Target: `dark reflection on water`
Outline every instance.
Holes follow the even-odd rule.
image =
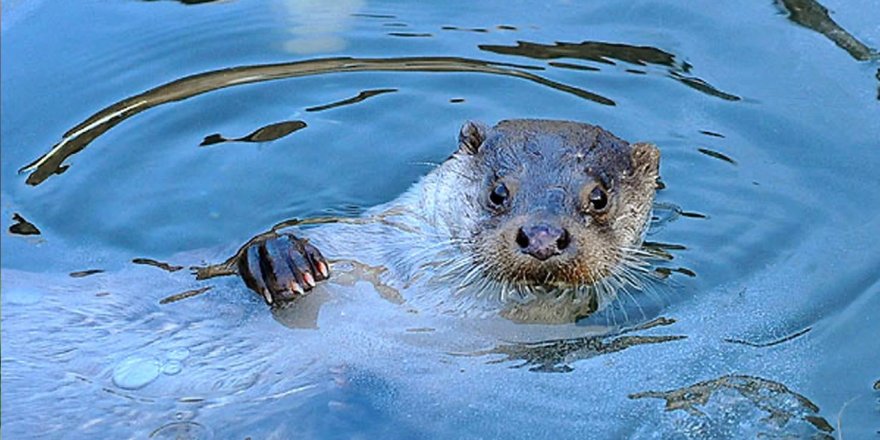
[[[486,45],[480,45],[479,48],[486,51],[507,55],[515,55],[538,59],[574,58],[587,60],[610,65],[616,64],[611,60],[616,60],[641,65],[651,64],[669,66],[676,66],[676,59],[674,55],[659,49],[647,46],[637,46],[625,44],[588,41],[577,43],[557,42],[553,45],[549,45],[522,41],[518,41],[516,46]],[[683,70],[687,69],[686,64],[682,63],[677,67]]]
[[[705,219],[709,217],[705,214],[700,213],[696,212],[684,211],[682,211],[678,214],[684,217],[694,218],[701,219]]]
[[[554,67],[576,70],[591,71],[600,71],[601,69],[591,66],[561,62],[552,61],[547,64]]]
[[[393,37],[416,38],[422,38],[433,37],[433,34],[429,33],[405,32],[391,32],[386,34]]]
[[[317,112],[334,108],[353,104],[364,101],[369,98],[383,94],[396,92],[399,89],[391,88],[386,88],[384,89],[375,89],[362,91],[354,97],[327,104],[323,105],[306,108],[306,112]]]
[[[877,14],[862,0],[833,14],[805,6],[785,18],[769,3],[572,2],[518,8],[507,3],[273,2],[227,1],[204,7],[116,2],[65,2],[44,6],[12,28],[3,25],[3,229],[21,232],[38,223],[40,239],[3,239],[3,432],[11,438],[43,437],[390,438],[756,438],[867,438],[877,433],[877,326],[878,208],[875,92],[880,76],[874,62],[858,63],[824,38],[840,38],[829,17],[852,27],[843,34],[876,44],[852,14]],[[437,316],[381,291],[383,273],[355,274],[351,284],[336,283],[288,309],[271,312],[234,277],[234,258],[216,265],[256,232],[291,217],[310,218],[277,224],[304,226],[342,221],[395,196],[453,150],[453,130],[469,117],[490,122],[513,117],[560,118],[600,124],[627,139],[653,141],[661,148],[663,181],[645,247],[654,258],[658,290],[619,298],[606,312],[567,326],[522,325],[480,317]],[[295,118],[309,125],[290,138],[319,148],[191,148],[208,132],[266,141],[289,135]],[[339,46],[304,48],[288,42],[293,28],[310,30],[324,12],[340,20],[319,31],[338,38]],[[68,124],[91,114],[28,169],[27,186],[14,168],[43,154]],[[69,169],[66,160],[124,121],[89,152],[76,158],[75,172],[33,187]],[[673,315],[676,324],[607,330],[621,315],[626,326]],[[432,38],[396,38],[388,31],[432,32]],[[812,10],[820,35],[799,27]],[[109,26],[76,26],[93,16]],[[138,384],[118,371],[149,375]],[[370,91],[400,89],[379,98]]]
[[[685,61],[678,62],[675,55],[654,47],[592,41],[586,41],[579,43],[557,42],[552,45],[522,41],[518,41],[516,46],[488,45],[480,45],[479,49],[500,54],[521,56],[536,59],[546,59],[569,58],[581,59],[609,65],[615,65],[614,60],[645,66],[650,64],[668,67],[668,76],[679,82],[703,93],[729,101],[737,101],[742,99],[735,95],[721,91],[699,78],[687,74],[693,67]],[[600,70],[597,68],[591,69],[587,66],[557,63],[555,66],[580,70]],[[639,70],[634,72],[630,70],[625,70],[630,73],[645,74],[646,72]]]
[[[811,326],[804,329],[778,339],[765,342],[756,342],[742,339],[726,338],[722,340],[725,342],[744,345],[757,348],[765,348],[781,344],[795,339],[806,334],[813,329]]]
[[[648,330],[652,328],[671,325],[675,323],[674,319],[661,317],[640,325],[610,334],[527,343],[520,343],[502,344],[492,349],[481,351],[471,354],[471,356],[502,355],[500,359],[490,361],[490,363],[498,363],[514,361],[522,361],[511,368],[529,367],[529,371],[542,372],[569,372],[573,370],[572,363],[579,360],[583,360],[606,354],[622,351],[635,346],[647,344],[656,344],[681,340],[687,337],[683,335],[627,335],[632,332]]]
[[[226,1],[224,0],[172,0],[187,5],[194,5],[210,3]],[[164,1],[168,0],[141,0],[144,1],[149,2]]]
[[[442,26],[441,29],[443,30],[458,31],[462,31],[480,33],[485,33],[489,32],[488,29],[484,28],[465,28],[454,26],[450,26],[446,25],[448,26]]]
[[[360,13],[352,13],[354,14],[349,14],[353,17],[369,18],[382,19],[394,19],[398,18],[394,15],[382,14]]]
[[[212,289],[214,286],[206,286],[201,288],[188,290],[183,292],[166,297],[160,300],[159,303],[163,305],[171,303],[185,299],[194,297],[204,293]]]
[[[170,102],[178,101],[212,91],[237,85],[287,78],[346,72],[474,72],[520,78],[604,105],[615,105],[614,101],[583,89],[554,81],[524,70],[523,66],[457,57],[415,57],[411,58],[386,58],[382,59],[334,58],[300,61],[289,63],[238,67],[207,72],[176,80],[116,103],[98,112],[65,133],[63,139],[47,153],[19,170],[21,172],[30,172],[26,180],[29,185],[38,185],[64,167],[63,163],[65,159],[87,147],[93,140],[121,122],[145,110]]]
[[[694,438],[752,438],[751,426],[741,425],[741,420],[729,418],[729,410],[733,408],[757,414],[750,422],[758,424],[758,438],[789,438],[834,439],[832,426],[825,418],[819,415],[819,407],[808,398],[791,390],[781,383],[755,376],[741,375],[728,375],[669,391],[647,391],[629,395],[631,399],[655,398],[666,400],[665,410],[669,412],[682,411],[686,420],[678,420],[679,425]]]
[[[13,221],[16,222],[9,227],[9,233],[17,235],[40,235],[40,230],[32,223],[28,221],[18,213],[13,213]]]
[[[171,272],[175,272],[184,268],[181,266],[170,265],[169,263],[163,262],[148,258],[136,258],[132,260],[132,263],[142,265],[147,265],[159,268],[166,271]]]
[[[699,78],[683,75],[678,72],[671,71],[668,75],[672,78],[687,86],[711,96],[730,101],[739,101],[741,98],[735,95],[721,91],[711,85],[705,81]]]
[[[273,141],[281,138],[308,126],[304,121],[297,120],[295,121],[285,121],[268,125],[257,129],[249,134],[239,138],[228,139],[219,134],[212,134],[205,137],[199,146],[208,146],[220,143],[229,142],[240,142],[257,143]]]
[[[736,161],[728,156],[724,154],[707,148],[701,147],[696,150],[705,155],[713,158],[718,159],[733,165],[736,165]]]
[[[670,267],[659,267],[654,270],[660,277],[665,278],[670,276],[675,273],[683,274],[689,277],[696,277],[696,273],[688,268],[682,267],[668,268]]]
[[[85,270],[72,272],[68,275],[73,278],[81,278],[97,274],[103,273],[106,271],[102,269],[89,269]]]
[[[704,134],[708,136],[720,138],[725,138],[725,136],[719,133],[714,132],[706,130],[700,130],[700,133]]]
[[[836,23],[830,16],[827,8],[813,0],[777,0],[777,4],[788,13],[789,19],[798,24],[822,34],[848,53],[857,60],[862,61],[877,59],[880,53],[864,44]]]

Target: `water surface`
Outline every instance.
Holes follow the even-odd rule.
[[[539,436],[591,438],[754,438],[760,435],[866,439],[880,430],[876,382],[880,377],[880,176],[880,69],[874,48],[880,46],[880,6],[874,0],[813,2],[794,0],[748,4],[652,2],[477,2],[416,3],[345,1],[324,5],[305,1],[277,0],[266,2],[6,2],[2,12],[2,166],[2,430],[10,438],[270,438],[308,437],[487,438]],[[674,257],[661,265],[670,276],[650,293],[624,298],[611,309],[572,326],[542,326],[442,315],[419,309],[366,281],[349,283],[345,277],[320,289],[300,309],[274,316],[233,277],[197,281],[188,267],[222,262],[250,237],[290,218],[355,215],[394,198],[452,152],[461,122],[526,117],[573,119],[600,125],[629,141],[650,141],[661,147],[663,190],[658,193],[657,220],[648,238]]]

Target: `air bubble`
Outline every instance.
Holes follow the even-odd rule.
[[[158,360],[153,357],[137,355],[126,358],[122,361],[114,368],[113,377],[114,384],[120,388],[132,390],[139,389],[147,385],[156,379],[160,375],[161,366]]]

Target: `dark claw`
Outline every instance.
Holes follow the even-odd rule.
[[[262,243],[255,244],[247,248],[243,256],[245,258],[240,258],[238,264],[239,268],[239,272],[245,283],[249,288],[261,295],[268,304],[272,304],[273,299],[266,285],[260,263],[259,249],[262,247]]]
[[[321,281],[329,278],[329,269],[326,261],[319,251],[305,240],[289,234],[280,234],[253,241],[244,251],[238,262],[239,273],[248,287],[260,294],[269,305],[292,300],[307,293]]]
[[[316,285],[313,273],[314,269],[304,254],[302,244],[291,240],[285,254],[286,262],[292,270],[298,274],[297,281],[307,290],[312,288]]]
[[[260,247],[260,264],[268,287],[273,296],[282,300],[294,299],[295,295],[303,293],[302,288],[297,286],[300,284],[298,278],[287,261],[286,254],[286,244],[281,243],[281,240],[273,239],[262,243]]]
[[[314,269],[314,274],[318,282],[326,279],[329,277],[329,267],[325,259],[318,249],[307,242],[303,242],[303,247],[304,253],[309,260]]]

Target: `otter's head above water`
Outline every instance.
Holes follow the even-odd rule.
[[[520,297],[552,292],[578,292],[595,291],[590,288],[631,282],[631,270],[640,260],[642,238],[648,223],[657,183],[660,153],[655,146],[643,143],[629,144],[600,127],[576,122],[541,120],[507,120],[489,128],[478,123],[468,122],[461,128],[458,151],[436,171],[440,177],[424,188],[434,193],[429,204],[469,259],[458,267],[465,271],[462,282],[484,289],[494,290],[505,297],[517,292]]]

